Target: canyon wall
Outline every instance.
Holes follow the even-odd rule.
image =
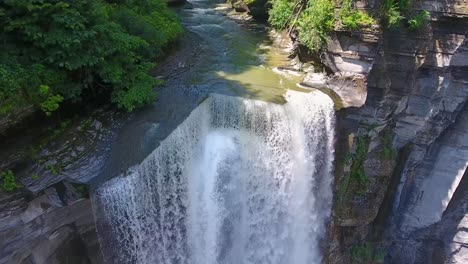
[[[411,31],[403,25],[395,29],[376,28],[355,32],[344,30],[334,31],[327,51],[321,54],[321,62],[335,75],[327,80],[326,86],[339,95],[344,103],[351,102],[356,95],[367,96],[363,106],[348,103],[349,108],[338,110],[338,131],[334,217],[330,230],[329,263],[367,263],[378,262],[395,263],[462,263],[468,260],[466,225],[466,184],[461,184],[468,165],[468,45],[466,38],[468,27],[468,3],[459,1],[418,1],[413,4],[413,10],[429,10],[430,16],[428,24],[416,31]],[[356,2],[358,9],[374,12],[379,8],[379,1]]]
[[[0,263],[102,263],[94,222],[94,218],[90,200],[82,196],[70,183],[61,182],[46,189],[35,197],[27,196],[20,192],[10,194],[0,193],[0,221],[2,225],[0,229]]]

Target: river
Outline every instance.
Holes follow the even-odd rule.
[[[193,9],[180,9],[179,14],[187,31],[177,52],[161,65],[156,73],[166,80],[155,104],[135,114],[122,130],[112,148],[103,178],[96,182],[92,197],[98,232],[104,258],[109,263],[155,263],[226,264],[243,263],[302,264],[321,263],[320,242],[324,235],[325,223],[330,214],[334,132],[334,107],[330,98],[318,91],[298,91],[295,84],[301,80],[301,74],[280,71],[276,68],[288,64],[286,46],[279,45],[264,26],[239,22],[226,15],[226,6],[212,1],[193,1]]]

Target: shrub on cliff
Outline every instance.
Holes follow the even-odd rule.
[[[393,27],[397,26],[403,17],[401,13],[401,7],[399,6],[407,6],[402,4],[401,5],[397,2],[393,0],[384,0],[382,6],[383,24],[387,27]],[[407,2],[406,0],[405,3]]]
[[[384,0],[382,4],[382,13],[383,23],[386,27],[390,28],[399,26],[401,21],[406,18],[408,22],[407,25],[409,29],[414,31],[419,29],[425,24],[430,16],[429,12],[425,10],[421,10],[418,14],[411,10],[412,2],[411,0]]]
[[[362,27],[368,27],[373,25],[377,23],[376,22],[372,17],[365,13],[364,12],[353,9],[352,4],[353,0],[344,0],[339,14],[341,22],[345,28],[356,30]]]
[[[329,36],[334,27],[335,18],[334,15],[334,4],[332,0],[316,0],[312,1],[309,1],[305,9],[302,13],[298,21],[298,28],[299,38],[302,43],[307,46],[310,50],[315,51],[319,50],[325,47],[329,40]]]
[[[6,192],[12,192],[18,189],[20,189],[20,185],[16,182],[16,177],[11,170],[9,170],[5,172],[0,174],[0,178],[3,182],[2,189]]]
[[[48,113],[57,109],[62,100],[81,100],[84,95],[109,94],[114,102],[120,107],[130,110],[152,100],[155,95],[152,88],[156,83],[155,79],[149,75],[149,70],[154,66],[153,62],[162,52],[163,47],[176,38],[183,31],[175,15],[170,12],[161,0],[138,1],[134,0],[75,0],[22,1],[5,0],[0,3],[0,36],[2,43],[0,54],[0,114],[4,114],[26,105],[36,105]],[[41,87],[47,87],[47,93],[44,93]]]
[[[292,22],[293,15],[294,9],[295,6],[297,1],[281,0],[270,0],[272,7],[269,11],[269,23],[274,27],[280,29],[284,29],[288,27]]]
[[[412,18],[408,20],[408,23],[409,29],[414,31],[420,29],[427,21],[430,15],[428,11],[424,10]]]
[[[270,0],[272,7],[269,12],[269,21],[272,26],[279,29],[296,28],[300,39],[301,43],[307,46],[311,51],[317,51],[325,47],[329,39],[329,35],[333,29],[335,20],[334,11],[334,4],[332,0],[324,0],[304,1],[298,0],[294,1],[282,0]]]

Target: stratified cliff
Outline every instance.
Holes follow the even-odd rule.
[[[6,194],[0,194],[0,221],[2,225],[0,229],[0,247],[2,248],[0,256],[0,263],[102,263],[100,251],[94,224],[94,218],[90,200],[85,198],[70,184],[66,182],[61,182],[44,190],[40,195],[28,197],[20,193]]]
[[[429,10],[430,16],[428,24],[416,31],[411,31],[405,26],[389,29],[383,27],[353,32],[347,30],[335,31],[327,50],[320,55],[321,61],[334,75],[322,83],[339,95],[346,108],[338,111],[338,131],[334,218],[330,230],[329,263],[381,263],[385,257],[385,263],[464,263],[468,262],[467,206],[468,199],[464,177],[468,164],[468,44],[466,40],[468,29],[468,3],[460,1],[418,1],[413,4],[413,10]],[[375,12],[379,10],[379,0],[354,4],[360,9]],[[367,94],[364,106],[353,103],[360,94],[364,98]]]

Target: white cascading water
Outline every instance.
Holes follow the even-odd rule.
[[[93,198],[99,237],[105,260],[109,263],[220,264],[308,264],[321,263],[319,240],[324,236],[325,222],[330,213],[334,130],[334,109],[331,99],[320,92],[304,93],[288,91],[286,97],[288,103],[281,105],[227,96],[212,95],[191,113],[189,117],[138,166],[126,175],[112,179],[95,190]]]

